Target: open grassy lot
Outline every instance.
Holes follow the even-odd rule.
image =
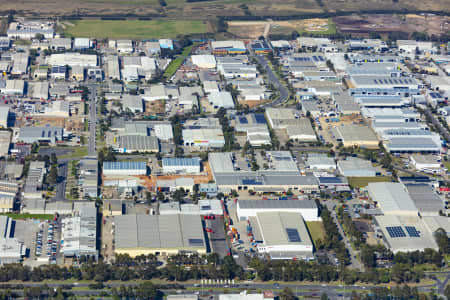
[[[207,25],[203,21],[195,20],[152,20],[148,21],[134,20],[118,20],[118,21],[94,19],[85,19],[74,22],[74,26],[66,26],[64,33],[69,36],[80,37],[110,38],[113,39],[126,38],[131,39],[170,38],[174,38],[181,34],[200,33],[204,33],[208,31]]]
[[[360,188],[365,187],[371,182],[388,182],[392,181],[390,176],[378,176],[376,177],[349,177],[347,178],[349,183],[351,187],[356,188]]]
[[[78,147],[66,147],[71,150],[73,150],[69,153],[64,155],[60,155],[58,158],[64,159],[71,158],[77,158],[84,157],[88,155],[88,151],[87,147],[83,147],[82,146]]]
[[[6,213],[1,213],[0,215],[5,215],[13,219],[30,219],[47,220],[51,220],[54,216],[51,214],[27,214],[29,213],[24,214]]]
[[[315,245],[318,240],[324,240],[325,236],[325,231],[323,225],[324,224],[320,221],[308,221],[310,222],[306,222],[307,227],[309,231],[311,237]]]
[[[176,72],[181,65],[192,50],[193,46],[189,46],[189,47],[184,48],[182,54],[175,59],[171,61],[164,73],[164,77],[167,79],[171,78]]]

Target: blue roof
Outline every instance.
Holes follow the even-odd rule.
[[[142,161],[115,161],[111,162],[104,162],[103,165],[103,169],[106,170],[121,170],[128,169],[135,170],[142,169],[146,169],[146,163]]]
[[[255,115],[255,119],[258,124],[266,124],[266,120],[264,114],[255,114],[254,117]]]
[[[163,166],[197,166],[200,164],[200,160],[198,157],[195,157],[191,158],[163,158],[162,161]]]

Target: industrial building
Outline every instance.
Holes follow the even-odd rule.
[[[332,128],[332,132],[337,142],[342,142],[345,147],[351,147],[356,146],[364,148],[378,149],[379,142],[376,136],[372,130],[368,127],[363,125],[349,124],[344,124],[341,126],[337,126]]]
[[[132,95],[126,94],[122,96],[122,100],[123,110],[127,111],[128,110],[129,110],[133,113],[139,113],[143,112],[144,109],[143,102],[142,98],[138,95]]]
[[[318,191],[318,184],[315,177],[309,175],[305,176],[301,176],[297,167],[287,170],[282,168],[287,164],[276,163],[277,159],[273,160],[274,166],[268,170],[248,171],[241,170],[237,171],[234,166],[232,153],[209,153],[209,162],[215,182],[218,186],[220,191],[228,193],[232,190],[252,190],[258,193],[269,192],[285,192],[289,190],[298,190],[310,193]]]
[[[124,215],[115,217],[115,231],[114,235],[115,241],[115,254],[127,254],[133,257],[151,254],[172,255],[180,253],[191,253],[206,254],[206,243],[200,218],[198,215],[180,214],[172,214],[168,215]]]
[[[163,158],[162,163],[163,173],[172,173],[179,174],[177,173],[192,174],[199,174],[201,165],[200,164],[200,158],[196,157],[191,158]]]
[[[267,120],[271,128],[275,130],[284,129],[288,135],[289,139],[297,140],[301,142],[312,142],[317,141],[317,137],[308,118],[300,118],[300,113],[294,109],[284,108],[274,108],[270,107],[265,109]]]
[[[234,126],[236,132],[245,132],[247,135],[247,140],[252,146],[256,146],[267,145],[271,144],[270,132],[269,132],[265,118],[263,114],[255,114],[251,113],[246,115],[236,117]]]
[[[241,41],[236,40],[232,40],[230,41],[215,41],[211,42],[211,45],[213,54],[217,55],[232,54],[245,54],[246,52],[246,48],[243,42]]]
[[[54,144],[58,141],[63,141],[63,134],[64,128],[58,127],[44,126],[46,127],[21,127],[19,133],[18,140],[27,143],[31,144],[35,142],[42,143],[47,143]]]
[[[377,230],[382,236],[386,246],[394,253],[403,252],[423,251],[427,249],[439,250],[438,246],[432,233],[427,228],[422,219],[417,216],[383,215],[385,216],[375,216],[375,222],[377,225]]]
[[[270,255],[271,259],[313,259],[313,244],[301,214],[294,212],[262,212],[256,214],[256,223],[251,221],[251,225],[253,230],[255,241],[263,241],[258,247],[258,252]]]
[[[317,204],[312,200],[244,200],[240,199],[237,203],[237,216],[240,221],[244,221],[247,220],[251,217],[256,217],[257,213],[261,213],[263,212],[267,213],[280,212],[292,212],[301,214],[305,221],[320,221],[320,219]]]
[[[407,77],[399,77],[395,78],[387,76],[354,76],[350,78],[352,83],[356,88],[374,88],[397,89],[410,89],[415,90],[421,88],[421,84],[418,83],[416,79]]]
[[[82,256],[98,258],[97,241],[97,210],[95,204],[91,202],[87,203],[83,203],[77,215],[70,217],[62,218],[61,245],[61,252],[67,257],[78,257]]]
[[[418,184],[405,184],[405,188],[413,201],[419,212],[420,216],[439,216],[440,212],[444,211],[444,202],[441,198],[434,190],[430,185],[417,183]]]
[[[75,66],[89,67],[93,67],[97,66],[97,56],[92,54],[82,54],[75,52],[71,53],[71,52],[52,54],[46,57],[46,63],[52,66],[63,66],[67,65],[72,67]]]
[[[103,175],[107,176],[110,175],[114,176],[115,175],[123,176],[123,175],[127,176],[136,175],[147,175],[147,166],[145,162],[141,161],[113,161],[111,162],[103,162]]]
[[[336,162],[334,157],[329,157],[328,155],[324,154],[320,154],[310,153],[305,163],[306,167],[311,170],[332,170],[330,171],[336,170]]]
[[[416,170],[419,171],[432,174],[438,174],[442,173],[444,169],[442,166],[440,156],[434,155],[417,155],[415,154],[410,156],[410,158],[411,162]]]
[[[87,198],[96,198],[98,195],[98,175],[99,177],[98,170],[98,159],[85,158],[87,159],[80,160],[79,167],[79,175],[78,184],[79,182],[82,197]]]
[[[222,91],[218,92],[214,92],[210,93],[207,97],[209,102],[215,109],[222,108],[231,109],[229,108],[234,108],[234,102],[232,97],[230,93],[226,91]]]
[[[385,215],[412,216],[418,216],[418,210],[413,200],[407,191],[403,184],[394,182],[370,182],[367,188],[370,198],[375,202]]]
[[[0,229],[2,233],[0,236],[0,264],[20,263],[22,259],[26,254],[26,248],[24,244],[16,238],[14,238],[14,223],[13,219],[7,216],[0,216]]]
[[[442,145],[431,138],[424,138],[420,139],[414,138],[405,138],[393,137],[383,143],[385,147],[389,152],[394,153],[432,153],[437,154],[441,153]]]
[[[221,201],[216,199],[205,199],[203,200],[199,200],[197,204],[190,203],[188,204],[181,204],[177,202],[160,203],[159,208],[159,215],[178,214],[185,214],[207,216],[212,216],[210,215],[219,216],[223,216],[223,207]]]
[[[348,177],[374,177],[377,175],[377,171],[370,161],[355,157],[347,157],[347,160],[337,160],[337,167],[339,171],[343,176]]]
[[[216,61],[214,56],[212,55],[192,55],[191,57],[192,63],[200,68],[212,69],[216,68]]]
[[[211,147],[212,148],[222,148],[225,144],[223,133],[221,128],[188,128],[182,130],[184,146],[187,146],[205,148]]]
[[[145,152],[155,153],[159,152],[159,143],[157,137],[153,136],[128,135],[127,135],[122,135],[117,138],[117,144],[114,145],[115,150],[122,153]]]

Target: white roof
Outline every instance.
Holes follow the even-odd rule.
[[[214,56],[212,55],[193,55],[191,56],[192,62],[195,66],[196,65],[201,68],[215,68],[216,66],[216,61]]]
[[[214,106],[226,108],[234,108],[234,102],[232,97],[230,93],[225,91],[220,91],[222,92],[211,92],[208,97],[209,102]]]
[[[372,182],[368,184],[368,190],[369,194],[373,201],[377,202],[380,207],[384,213],[394,212],[405,211],[417,212],[418,210],[409,194],[401,183],[389,182]]]

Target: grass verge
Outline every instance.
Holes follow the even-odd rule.
[[[349,177],[347,178],[350,186],[353,188],[361,188],[365,187],[371,182],[388,182],[392,181],[391,177],[387,176],[379,176],[375,177]]]

